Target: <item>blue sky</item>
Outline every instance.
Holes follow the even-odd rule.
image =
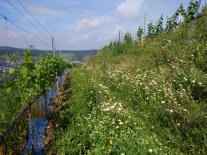
[[[123,36],[125,32],[130,31],[135,38],[137,29],[139,25],[143,25],[145,11],[147,14],[147,22],[158,20],[162,13],[165,17],[170,16],[174,13],[181,3],[185,6],[186,8],[190,0],[19,0],[32,14],[37,19],[41,25],[41,28],[39,25],[30,15],[18,2],[18,0],[1,0],[0,7],[0,13],[4,15],[15,23],[31,33],[48,44],[43,43],[35,38],[19,29],[7,21],[7,23],[0,15],[0,46],[9,46],[25,48],[32,44],[39,49],[51,49],[51,34],[55,39],[55,45],[56,49],[68,49],[75,50],[100,48],[110,41],[118,38],[118,31],[121,30]],[[8,2],[8,1],[14,5],[24,16],[18,13]],[[206,2],[203,0],[202,4]]]

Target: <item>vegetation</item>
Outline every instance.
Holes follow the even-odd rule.
[[[161,31],[162,17],[156,25],[160,25],[159,30],[153,23],[149,23],[152,30],[148,29],[148,35],[154,34],[146,39],[143,44],[139,41],[134,43],[130,38],[130,33],[127,33],[123,42],[112,42],[96,55],[90,59],[81,67],[71,70],[71,90],[73,94],[61,115],[56,133],[55,144],[53,148],[54,153],[63,154],[171,154],[207,154],[207,126],[206,122],[207,116],[207,81],[206,77],[207,69],[207,34],[202,32],[207,32],[206,6],[202,11],[203,17],[199,18],[194,26],[192,26],[192,21],[189,21],[189,15],[196,9],[190,7],[193,3],[191,2],[185,14],[181,5],[180,10],[185,16],[185,21],[177,27],[175,17],[171,18],[166,22],[173,25],[165,27],[169,31]],[[158,30],[163,32],[158,34]]]
[[[33,108],[37,106],[35,99],[40,95],[46,96],[49,89],[54,83],[56,79],[56,77],[63,74],[65,68],[70,66],[66,64],[63,60],[58,57],[53,55],[43,56],[39,56],[39,57],[36,63],[34,58],[33,58],[29,49],[27,49],[24,53],[23,59],[23,63],[21,65],[17,65],[13,68],[10,68],[8,73],[4,75],[4,81],[3,86],[0,90],[1,105],[0,112],[0,135],[2,135],[5,130],[10,126],[12,122],[19,112],[21,112],[25,106],[29,106],[29,115],[25,117],[20,123],[18,128],[16,128],[4,145],[5,149],[4,149],[7,153],[11,150],[11,146],[17,149],[14,145],[19,145],[26,141],[23,136],[27,135],[25,131],[28,127],[28,123],[26,120],[30,119],[33,115],[34,110]],[[10,61],[16,64],[16,56],[11,54]]]
[[[66,51],[68,50],[62,51],[62,56],[66,58],[70,58],[70,60],[74,61],[78,61],[82,62],[86,60],[90,57],[96,54],[97,52],[97,50],[93,49],[95,50],[91,50],[75,51]]]
[[[142,27],[140,26],[138,29],[137,33],[137,37],[139,41],[142,39],[144,31]]]
[[[130,32],[127,32],[124,37],[124,43],[127,44],[131,44],[133,40]]]

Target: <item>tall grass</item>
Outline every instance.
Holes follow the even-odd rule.
[[[56,143],[53,148],[54,153],[67,154],[171,154],[207,154],[207,126],[206,122],[207,118],[207,76],[207,33],[207,21],[206,17],[202,17],[197,22],[194,28],[191,23],[181,25],[177,28],[160,34],[144,41],[144,46],[141,42],[121,43],[113,43],[106,47],[99,53],[86,62],[82,67],[74,69],[71,73],[71,88],[73,95],[68,101],[67,107],[61,114],[61,118],[59,124],[59,128],[56,132]]]

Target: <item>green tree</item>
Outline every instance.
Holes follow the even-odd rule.
[[[166,30],[169,30],[176,27],[178,25],[178,21],[177,20],[179,15],[177,11],[172,17],[168,18],[167,19],[166,26]]]
[[[198,1],[192,2],[194,1],[191,1],[188,6],[188,7],[186,11],[185,21],[187,22],[194,19],[196,17],[194,17],[196,13],[198,5]]]
[[[166,26],[166,30],[171,30],[169,29],[173,28],[173,24],[172,23],[171,18],[167,17]]]
[[[178,13],[185,18],[186,16],[186,12],[183,6],[183,4],[180,4],[179,9],[176,11],[180,12]]]
[[[132,42],[133,40],[130,32],[127,32],[124,37],[124,43],[126,43],[127,44]]]
[[[150,36],[155,34],[155,27],[151,21],[150,21],[148,25],[148,34],[147,32],[148,36]]]
[[[156,24],[155,29],[155,34],[158,34],[163,31],[163,15],[161,15],[161,16]]]
[[[141,26],[138,28],[137,35],[138,40],[141,40],[144,32],[142,27]]]

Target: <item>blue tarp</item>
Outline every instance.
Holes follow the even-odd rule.
[[[29,121],[29,133],[28,142],[23,151],[22,154],[25,155],[29,152],[32,146],[32,132],[31,121]]]
[[[49,92],[46,98],[45,98],[42,96],[39,97],[37,101],[38,101],[38,109],[41,110],[45,110],[48,115],[50,112],[50,105],[52,101],[56,95],[56,92],[54,87],[52,87]]]
[[[36,119],[31,119],[29,122],[30,126],[29,131],[29,137],[28,142],[24,150],[23,151],[23,155],[26,155],[30,150],[32,147],[32,154],[35,155],[42,155],[44,152],[44,140],[46,132],[46,128],[48,121],[46,119],[40,118],[34,118]]]
[[[58,88],[60,88],[62,84],[62,76],[59,76],[57,82]]]
[[[47,115],[50,114],[50,105],[51,101],[50,98],[46,98],[46,103],[45,110],[47,111],[45,111]]]
[[[49,92],[48,97],[51,99],[49,100],[53,100],[56,95],[55,87],[51,87],[50,91]]]
[[[38,109],[43,109],[44,108],[44,104],[45,100],[44,97],[40,96],[38,98]]]

